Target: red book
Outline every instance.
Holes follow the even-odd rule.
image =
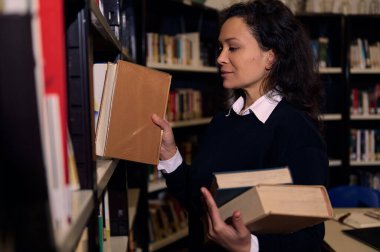
[[[64,12],[63,0],[39,0],[40,21],[43,64],[43,69],[45,89],[45,95],[53,94],[58,95],[59,99],[60,114],[61,120],[61,139],[63,154],[65,183],[69,184],[69,178],[67,162],[67,135],[66,131],[67,127],[67,101],[66,70],[65,47]]]

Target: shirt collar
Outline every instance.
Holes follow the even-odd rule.
[[[253,112],[259,120],[263,123],[265,123],[277,105],[282,99],[282,96],[277,92],[275,91],[271,91],[266,94],[262,96],[251,105],[250,107],[243,111],[242,110],[244,106],[244,98],[241,96],[236,100],[232,106],[232,108],[236,114],[242,115],[246,115],[250,113],[251,112]]]

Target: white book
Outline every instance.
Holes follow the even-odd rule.
[[[376,218],[374,214],[373,216],[375,217],[370,217],[371,213],[377,213],[372,211],[368,211],[363,213],[358,212],[348,213],[342,216],[338,217],[335,218],[342,223],[350,226],[356,228],[380,227],[380,220]]]
[[[96,130],[100,107],[105,79],[107,68],[108,63],[96,63],[94,64],[93,65],[93,80],[94,100],[94,110],[95,128]]]

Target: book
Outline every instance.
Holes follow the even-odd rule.
[[[349,212],[340,216],[335,216],[334,218],[338,221],[346,225],[350,226],[354,228],[365,228],[376,227],[380,227],[380,210],[369,210],[365,212]]]
[[[214,179],[211,187],[211,191],[218,206],[220,206],[224,204],[232,199],[250,188],[259,184],[293,184],[292,176],[288,167],[275,167],[277,168],[254,170],[244,170],[224,172],[220,172],[214,173]]]
[[[108,64],[106,63],[97,63],[93,64],[93,80],[94,100],[94,121],[95,128],[96,130],[99,113],[102,95],[104,88],[105,78],[107,70]]]
[[[99,156],[122,159],[137,162],[149,164],[158,164],[161,139],[161,129],[151,121],[151,117],[154,113],[163,118],[165,117],[166,108],[171,81],[171,75],[166,73],[125,61],[119,60],[115,63],[108,63],[106,74],[104,87],[96,132],[96,154]]]
[[[227,220],[236,209],[240,211],[247,227],[255,234],[281,234],[292,233],[297,231],[323,222],[333,217],[333,210],[326,190],[324,186],[300,185],[257,185],[241,194],[219,208],[221,218]]]

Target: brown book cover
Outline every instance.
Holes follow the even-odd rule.
[[[301,185],[258,185],[244,192],[219,208],[219,211],[223,219],[229,218],[235,210],[239,210],[248,228],[255,234],[265,234],[269,233],[278,234],[292,233],[304,228],[320,223],[333,218],[333,210],[326,190],[324,186]]]
[[[171,81],[171,75],[139,65],[125,61],[119,60],[116,64],[108,63],[108,65],[102,97],[100,111],[96,133],[96,155],[103,156],[150,164],[157,164],[159,159],[159,151],[162,137],[160,128],[153,123],[151,119],[152,114],[154,113],[163,118],[165,115],[168,97]]]

